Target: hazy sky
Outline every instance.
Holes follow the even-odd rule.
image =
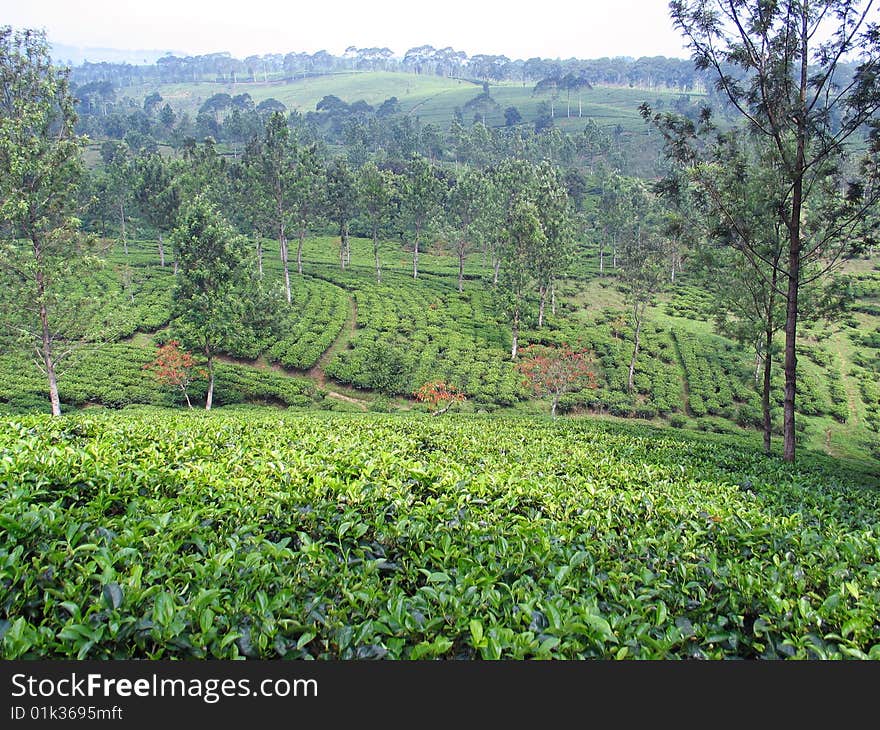
[[[139,0],[0,0],[0,24],[46,29],[50,42],[74,46],[148,50],[154,49],[196,54],[227,50],[239,58],[259,53],[326,50],[339,55],[351,44],[359,47],[386,46],[399,55],[415,45],[451,46],[468,54],[495,53],[523,59],[538,56],[550,58],[659,55],[689,57],[669,19],[667,0],[529,0],[433,0],[310,0],[304,3],[297,0]]]

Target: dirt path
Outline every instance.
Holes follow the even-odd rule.
[[[349,294],[349,314],[338,336],[322,355],[317,362],[307,373],[308,377],[312,378],[323,387],[327,381],[325,368],[336,354],[347,345],[353,336],[356,329],[357,317],[357,303],[354,297]]]
[[[849,363],[839,343],[835,343],[835,350],[840,362],[840,375],[844,389],[847,395],[847,401],[849,416],[849,421],[853,427],[857,427],[859,423],[856,392],[848,374],[849,368]]]
[[[683,414],[687,415],[691,415],[690,406],[690,392],[687,371],[678,341],[674,334],[670,333],[674,348],[681,374],[681,379]]]
[[[328,380],[325,369],[335,355],[348,344],[355,332],[357,321],[357,303],[354,296],[349,295],[349,314],[338,336],[330,346],[322,355],[317,362],[305,375],[315,381],[317,385],[325,390],[328,397],[333,398],[359,406],[363,410],[367,410],[368,402],[327,387]]]

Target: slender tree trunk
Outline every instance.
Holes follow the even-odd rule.
[[[520,317],[519,306],[517,302],[514,313],[512,332],[512,341],[511,360],[515,360],[517,356],[518,350],[519,325]]]
[[[124,206],[122,202],[120,202],[119,206],[121,226],[121,232],[124,252],[127,257],[128,254],[127,237],[126,226],[126,222]]]
[[[555,281],[551,283],[551,310],[554,317],[557,313],[557,303],[555,289]]]
[[[306,234],[306,228],[304,221],[300,229],[297,253],[297,265],[298,273],[301,277],[303,274],[303,260],[302,255],[303,253],[304,241]]]
[[[163,267],[165,266],[165,260],[163,240],[162,234],[163,233],[159,232],[158,237],[158,248],[160,260],[160,266]]]
[[[285,294],[288,305],[292,302],[289,267],[288,242],[284,230],[284,226],[282,225],[279,232],[279,246],[281,258],[283,264],[283,268],[285,287]]]
[[[459,293],[463,292],[463,274],[464,268],[465,250],[463,245],[460,245],[458,249],[459,268],[458,275],[458,289]]]
[[[604,244],[600,241],[599,250],[599,271],[600,275],[604,273]]]
[[[258,233],[257,240],[257,254],[258,272],[261,279],[264,275],[263,264],[263,255],[262,240]]]
[[[374,228],[373,233],[373,249],[377,279],[377,283],[381,283],[381,272],[379,252],[378,235],[378,229]]]
[[[800,90],[796,153],[789,225],[788,280],[786,310],[784,363],[785,384],[783,414],[783,460],[794,463],[796,451],[795,406],[797,379],[797,366],[796,347],[801,258],[801,218],[803,202],[803,179],[806,166],[806,98],[808,82],[808,66],[807,45],[808,41],[807,8],[802,7]]]
[[[340,262],[341,270],[344,271],[346,267],[346,251],[348,235],[347,225],[343,224],[340,227]]]
[[[192,411],[193,407],[186,388],[182,386],[181,385],[181,389],[184,395],[188,408]]]
[[[37,291],[39,302],[39,315],[41,327],[41,334],[42,346],[41,353],[48,381],[52,416],[61,416],[61,412],[54,358],[52,348],[52,340],[48,322],[48,312],[45,302],[45,277],[42,264],[42,249],[40,243],[34,239],[33,248],[37,266],[36,275]]]
[[[634,347],[633,354],[629,365],[627,389],[630,394],[633,391],[634,385],[634,374],[640,343],[640,330],[642,322],[642,316],[637,305],[634,311],[635,318]]]
[[[765,453],[770,454],[771,450],[772,423],[771,414],[771,386],[772,358],[771,353],[773,333],[772,328],[768,327],[765,334],[765,345],[763,379],[762,398],[763,436],[764,449]]]
[[[418,268],[419,246],[420,230],[416,229],[416,234],[414,238],[413,259],[413,277],[414,279],[418,278]]]
[[[177,276],[178,268],[178,260],[176,256],[175,257],[173,261],[173,275]]]
[[[554,396],[552,400],[551,409],[551,417],[556,420],[557,412],[557,408],[560,397],[560,393],[554,393]]]
[[[500,262],[500,258],[496,257],[493,264],[493,286],[497,286],[499,277]]]
[[[208,387],[207,392],[205,410],[210,411],[213,403],[214,383],[214,363],[213,352],[209,346],[206,346],[205,351],[207,358]]]
[[[544,314],[546,301],[547,289],[543,284],[539,288],[539,295],[540,299],[539,303],[539,307],[538,328],[541,328],[543,325]]]

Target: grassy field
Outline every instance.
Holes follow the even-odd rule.
[[[288,109],[303,113],[314,111],[317,102],[327,95],[334,95],[350,104],[361,99],[376,107],[391,96],[397,97],[403,111],[425,122],[446,127],[453,121],[455,107],[464,108],[467,102],[482,92],[481,86],[466,80],[392,72],[349,72],[310,77],[287,82],[220,84],[215,83],[157,84],[130,87],[125,93],[139,101],[155,90],[178,112],[185,112],[194,117],[202,103],[214,93],[238,94],[248,92],[256,103],[271,97],[283,102]],[[579,105],[577,96],[572,94],[570,111],[565,94],[555,100],[556,123],[564,129],[579,129],[590,117],[603,127],[611,129],[618,125],[631,132],[645,132],[645,125],[638,113],[638,107],[644,100],[656,105],[658,99],[668,103],[679,95],[670,91],[615,87],[597,87],[582,92]],[[504,125],[504,110],[511,105],[517,107],[526,122],[536,119],[539,103],[551,101],[548,95],[532,95],[533,86],[514,82],[490,85],[490,91],[499,108],[485,118],[488,125]]]
[[[316,658],[320,659],[675,658],[880,658],[880,533],[878,481],[829,459],[809,455],[794,469],[759,454],[752,439],[619,424],[529,418],[360,414],[293,414],[261,409],[221,409],[210,414],[131,407],[118,413],[88,411],[60,417],[35,416],[0,419],[0,577],[6,598],[0,606],[0,658]]]

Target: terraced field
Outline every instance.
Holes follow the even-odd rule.
[[[395,242],[382,242],[383,283],[376,285],[370,241],[353,238],[351,264],[344,272],[338,265],[338,238],[323,235],[306,240],[303,277],[293,274],[293,306],[282,306],[276,331],[260,331],[228,353],[218,392],[218,403],[267,403],[328,408],[412,409],[411,394],[426,381],[442,378],[462,389],[468,397],[461,410],[491,412],[503,407],[542,413],[546,406],[532,399],[509,361],[510,330],[492,291],[489,268],[478,251],[466,263],[464,293],[457,292],[457,260],[431,243],[424,253],[419,280],[412,279],[410,254]],[[634,393],[626,393],[627,368],[633,347],[623,299],[612,277],[601,277],[594,266],[595,252],[586,245],[579,256],[579,276],[560,283],[557,314],[549,312],[544,328],[524,331],[523,342],[578,343],[592,351],[599,388],[567,394],[560,402],[561,413],[645,419],[698,430],[732,433],[761,424],[754,353],[712,332],[706,297],[682,280],[650,310],[636,371]],[[804,330],[800,348],[800,438],[807,447],[867,463],[877,458],[880,355],[880,318],[873,309],[880,274],[869,261],[852,273],[857,300],[853,311],[837,324]],[[69,408],[85,405],[167,404],[176,402],[142,370],[155,345],[175,335],[170,296],[172,266],[159,267],[155,241],[135,241],[127,255],[115,249],[98,278],[106,296],[102,314],[109,342],[80,353],[61,378],[61,398]],[[15,411],[46,408],[40,372],[22,367],[22,356],[0,353],[0,406]],[[275,241],[263,241],[265,285],[277,288],[283,280]],[[780,372],[774,376],[774,419],[781,423],[782,381]],[[198,398],[204,385],[196,384],[193,392]]]

